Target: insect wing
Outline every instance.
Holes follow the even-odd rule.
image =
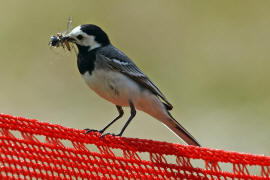
[[[67,27],[67,31],[66,29],[67,32],[65,33],[69,33],[72,29],[72,17],[70,16],[68,20]]]

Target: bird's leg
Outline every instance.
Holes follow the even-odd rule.
[[[121,106],[116,105],[117,109],[119,113],[119,115],[105,127],[101,130],[98,132],[102,133],[108,128],[115,122],[123,116],[124,112]]]
[[[110,135],[121,136],[122,136],[122,135],[127,127],[131,121],[135,116],[136,114],[136,110],[134,104],[133,105],[132,101],[129,101],[130,108],[131,110],[131,114],[129,118],[122,129],[121,130],[119,134],[116,134],[118,135],[108,133],[101,136],[102,137],[103,137],[110,134]]]
[[[129,101],[130,108],[131,110],[131,114],[128,120],[125,124],[123,128],[121,129],[120,133],[115,136],[122,136],[122,135],[127,127],[131,121],[135,116],[136,114],[136,110],[134,105],[132,101]]]
[[[112,121],[106,126],[102,129],[100,130],[86,129],[84,130],[86,130],[86,134],[90,132],[100,132],[101,134],[115,122],[123,116],[124,112],[121,106],[116,105],[116,107],[119,113],[119,115]]]

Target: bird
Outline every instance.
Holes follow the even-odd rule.
[[[128,56],[114,46],[112,44],[108,36],[99,26],[92,24],[84,24],[76,27],[64,36],[62,40],[66,42],[74,43],[77,47],[78,51],[77,56],[77,66],[82,77],[88,86],[101,97],[115,105],[119,115],[115,118],[106,126],[102,130],[86,129],[86,133],[93,131],[99,131],[103,136],[111,133],[104,134],[105,130],[122,117],[124,112],[122,107],[130,107],[130,116],[121,130],[119,134],[110,134],[117,136],[122,136],[127,127],[134,117],[135,117],[137,110],[143,111],[161,122],[188,145],[201,146],[195,138],[179,123],[175,120],[169,111],[173,109],[172,105],[158,88],[135,64]]]

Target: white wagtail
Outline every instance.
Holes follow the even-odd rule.
[[[158,88],[154,84],[127,56],[112,45],[106,33],[98,26],[90,24],[86,24],[75,27],[71,32],[64,36],[63,41],[71,42],[76,44],[78,48],[77,62],[79,71],[88,86],[103,98],[116,105],[119,115],[111,122],[101,130],[97,131],[103,134],[106,129],[123,116],[124,112],[122,108],[129,106],[131,110],[131,115],[117,136],[121,136],[129,124],[136,114],[136,109],[143,111],[162,122],[165,125],[188,144],[190,145],[201,146],[190,133],[174,119],[169,112],[173,107]],[[97,130],[87,129],[86,133]],[[51,40],[58,40],[55,36]]]

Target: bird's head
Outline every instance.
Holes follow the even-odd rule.
[[[86,25],[81,25],[74,28],[70,33],[65,36],[65,39],[68,41],[76,44],[80,52],[82,50],[90,51],[96,48],[105,46],[110,44],[110,41],[106,33],[99,27],[95,25],[89,24],[84,24]]]

